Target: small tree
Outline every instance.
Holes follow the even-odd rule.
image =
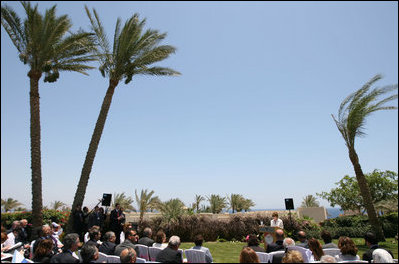
[[[210,204],[210,209],[213,214],[218,214],[227,206],[226,199],[225,197],[222,197],[218,195],[212,194],[211,196],[207,196],[207,198]]]
[[[318,203],[317,198],[312,195],[308,195],[303,198],[301,206],[304,207],[319,207],[319,201]]]
[[[136,211],[132,204],[134,200],[133,199],[132,197],[129,197],[125,195],[125,192],[120,193],[114,194],[114,197],[112,207],[116,208],[115,207],[116,204],[119,203],[121,207],[128,211],[130,210],[135,211]]]
[[[1,199],[1,205],[5,212],[7,212],[19,207],[23,204],[12,198],[9,198],[5,199]]]
[[[161,212],[163,219],[166,223],[171,221],[175,221],[184,214],[185,210],[184,209],[185,205],[184,204],[180,199],[176,198],[177,199],[171,199],[161,204],[160,204],[159,208]]]
[[[61,207],[66,206],[66,204],[60,201],[54,201],[51,205],[51,209],[56,210],[57,210]]]

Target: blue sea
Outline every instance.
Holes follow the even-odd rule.
[[[335,218],[339,216],[339,215],[344,213],[344,211],[339,208],[326,208],[327,210],[327,217],[328,219],[333,218]],[[249,211],[283,211],[286,209],[281,208],[279,209],[254,209]],[[229,210],[228,213],[230,213],[233,211]]]

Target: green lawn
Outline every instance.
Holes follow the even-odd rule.
[[[239,263],[239,256],[242,249],[246,244],[241,242],[207,242],[202,246],[208,247],[213,257],[214,263]],[[388,238],[386,242],[380,243],[381,246],[392,251],[394,254],[395,258],[398,258],[398,244],[393,242],[396,241],[392,238]],[[367,246],[364,245],[364,238],[355,238],[353,239],[357,246],[359,250],[358,254],[361,258],[364,252],[367,251]],[[180,248],[184,249],[188,249],[194,246],[194,243],[182,243]],[[332,241],[337,244],[337,239]]]

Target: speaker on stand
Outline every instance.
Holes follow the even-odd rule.
[[[291,214],[290,210],[292,210],[294,209],[293,198],[285,198],[285,202],[286,210],[289,210],[289,212],[290,226],[292,229],[292,223]]]

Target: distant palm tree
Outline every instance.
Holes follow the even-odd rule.
[[[114,194],[114,197],[112,207],[116,208],[115,207],[118,202],[124,210],[130,211],[128,210],[136,211],[136,210],[132,204],[134,202],[133,198],[129,196],[129,197],[125,195],[125,192],[120,193]]]
[[[203,201],[205,201],[205,198],[203,196],[199,195],[196,194],[195,197],[195,201],[193,205],[193,208],[196,208],[196,212],[199,213],[200,211],[200,203]]]
[[[1,201],[1,205],[3,208],[5,212],[11,211],[13,209],[17,208],[23,204],[12,198],[8,198],[4,200],[2,198]]]
[[[319,201],[318,203],[317,198],[312,195],[307,195],[307,196],[303,198],[301,207],[319,207]]]
[[[232,194],[229,196],[227,196],[228,203],[229,205],[229,209],[232,209],[232,213],[235,213],[233,212],[238,211],[237,208],[241,206],[239,205],[243,203],[245,199],[244,198],[241,194]]]
[[[94,60],[93,56],[87,55],[93,48],[92,42],[90,38],[91,34],[85,33],[71,34],[65,38],[65,36],[72,26],[71,22],[67,15],[56,17],[56,5],[51,8],[46,10],[44,17],[39,13],[36,6],[32,7],[30,2],[21,2],[26,12],[26,18],[21,24],[21,20],[11,7],[5,5],[1,7],[1,23],[8,34],[19,53],[19,58],[24,64],[28,64],[30,68],[28,74],[30,81],[30,123],[32,186],[32,223],[33,227],[40,227],[43,223],[42,206],[42,184],[41,161],[41,137],[40,116],[39,81],[43,73],[45,73],[44,82],[55,82],[59,77],[59,71],[73,71],[82,73],[87,75],[85,71],[92,68],[83,63]]]
[[[134,14],[125,24],[121,30],[121,19],[117,19],[113,40],[112,51],[103,27],[95,9],[93,9],[94,19],[89,10],[85,5],[86,12],[88,16],[95,34],[99,49],[97,53],[99,59],[100,65],[99,69],[103,77],[109,78],[109,84],[91,139],[82,170],[80,178],[73,202],[72,208],[76,208],[77,205],[82,205],[93,164],[105,124],[110,107],[114,92],[119,82],[124,81],[126,85],[131,82],[133,76],[137,75],[178,76],[180,73],[169,68],[152,66],[152,64],[163,60],[169,57],[169,55],[175,52],[175,48],[168,45],[157,45],[166,37],[166,33],[161,34],[156,30],[149,29],[143,32],[143,28],[145,24],[145,20],[139,20],[138,14]],[[73,218],[71,216],[67,226],[73,226]]]
[[[140,214],[140,219],[139,223],[142,223],[144,215],[144,214],[150,207],[155,209],[156,208],[158,207],[159,199],[157,196],[153,197],[151,196],[155,193],[154,192],[153,190],[149,192],[148,191],[146,188],[145,190],[141,190],[140,196],[138,196],[137,190],[135,190],[135,194],[136,200]]]
[[[154,196],[156,197],[152,197],[149,202],[148,208],[152,213],[154,210],[158,210],[160,205],[162,202],[158,196]]]
[[[66,206],[66,204],[60,201],[54,201],[51,206],[51,207],[53,210],[57,210],[61,207]]]
[[[375,209],[384,213],[398,212],[398,200],[396,196],[396,199],[392,199],[380,201],[375,204]]]
[[[391,95],[381,100],[377,98],[397,89],[397,85],[393,85],[375,88],[370,91],[371,86],[377,81],[382,78],[381,75],[376,75],[360,89],[347,97],[341,104],[339,110],[337,119],[332,115],[339,131],[344,139],[349,152],[349,157],[353,165],[360,190],[368,215],[369,220],[378,238],[384,242],[385,238],[374,207],[369,187],[360,165],[358,156],[355,150],[355,140],[356,136],[361,136],[366,133],[363,132],[366,118],[372,113],[376,111],[383,110],[398,109],[394,106],[384,106],[384,104],[393,100],[397,99],[397,94]]]
[[[184,214],[185,210],[184,207],[185,207],[184,203],[179,199],[177,198],[175,199],[171,199],[161,204],[159,208],[161,212],[163,220],[164,221],[166,222],[175,221],[181,216]]]
[[[212,194],[211,196],[207,196],[207,200],[209,201],[210,205],[210,209],[213,214],[218,214],[227,206],[226,199],[225,197],[222,197],[218,195]]]

